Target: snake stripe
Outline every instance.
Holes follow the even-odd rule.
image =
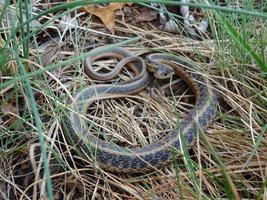
[[[198,128],[205,128],[213,118],[215,114],[217,102],[216,96],[210,86],[208,79],[200,74],[188,73],[188,68],[193,67],[182,59],[174,56],[163,54],[155,54],[148,59],[153,59],[153,64],[161,61],[165,65],[169,63],[177,75],[187,83],[194,93],[196,97],[196,102],[194,107],[191,112],[181,119],[179,128],[173,130],[159,141],[141,148],[128,148],[119,146],[115,144],[100,139],[90,133],[87,125],[81,115],[84,115],[88,107],[95,99],[103,98],[113,98],[125,94],[132,94],[145,88],[151,79],[151,75],[146,72],[144,63],[138,62],[137,66],[138,70],[142,76],[133,82],[127,82],[127,84],[106,85],[104,84],[92,86],[85,88],[76,94],[74,98],[76,102],[71,104],[72,109],[77,112],[70,112],[67,118],[67,124],[75,143],[79,144],[84,151],[89,153],[94,152],[96,160],[101,167],[110,171],[129,173],[143,172],[166,165],[173,159],[172,152],[173,149],[180,150],[180,145],[179,130],[183,133],[187,144],[191,144],[196,136]],[[125,51],[121,48],[115,52],[118,53]],[[129,58],[131,54],[126,54]],[[121,54],[125,57],[125,53]],[[185,66],[177,65],[181,64]]]

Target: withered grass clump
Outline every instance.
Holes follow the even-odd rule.
[[[116,23],[116,36],[110,35],[102,24],[77,10],[70,10],[72,17],[79,24],[73,29],[60,30],[58,25],[64,13],[56,11],[41,17],[39,21],[46,24],[40,29],[34,27],[34,31],[24,32],[23,28],[16,30],[4,22],[0,31],[2,39],[8,48],[0,48],[10,59],[0,59],[2,67],[0,93],[1,102],[0,131],[0,199],[38,199],[52,197],[56,199],[181,199],[256,198],[261,199],[266,196],[267,142],[267,81],[265,68],[259,64],[266,59],[266,22],[262,18],[235,13],[221,13],[214,10],[203,10],[210,23],[209,33],[201,38],[193,39],[183,34],[173,34],[160,31],[155,23],[146,22],[144,26],[128,22],[129,19],[118,16]],[[142,174],[121,174],[108,172],[99,167],[96,160],[71,142],[71,137],[64,125],[64,117],[68,111],[67,100],[82,88],[102,82],[90,79],[84,72],[81,55],[96,47],[125,41],[134,35],[141,38],[132,43],[128,43],[125,47],[136,55],[143,56],[151,52],[166,52],[184,56],[195,62],[197,73],[201,73],[208,78],[218,97],[218,107],[216,117],[205,130],[200,131],[193,145],[184,152],[174,152],[173,163],[165,168]],[[101,139],[109,141],[125,147],[136,148],[155,142],[177,126],[178,121],[192,109],[195,101],[192,92],[182,80],[175,76],[171,81],[157,81],[151,84],[143,91],[134,95],[125,95],[115,99],[98,100],[91,104],[86,115],[90,131]],[[96,62],[98,69],[109,70],[118,62],[112,58]],[[111,83],[115,83],[131,78],[131,72],[125,70]],[[33,8],[45,9],[46,5],[37,4],[27,5]],[[260,13],[262,8],[258,4],[254,6]],[[232,29],[233,27],[238,33],[238,38]],[[253,47],[250,52],[246,45]],[[46,152],[45,158],[42,150]]]

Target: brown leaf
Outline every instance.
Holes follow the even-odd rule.
[[[15,113],[17,114],[18,113],[17,108],[12,105],[13,104],[8,103],[4,103],[1,107],[1,112],[6,113],[4,114]]]
[[[115,10],[120,9],[127,5],[131,5],[128,3],[110,3],[106,6],[94,5],[87,6],[83,9],[87,12],[100,18],[105,25],[111,32],[113,35],[115,32]]]
[[[59,57],[58,56],[59,50],[60,52],[60,47],[58,43],[54,42],[52,43],[46,47],[44,51],[41,55],[41,62],[43,66],[45,66],[53,62],[55,58]]]
[[[8,116],[8,117],[4,122],[4,123],[9,125],[15,123],[16,119],[16,116],[14,116],[19,114],[18,109],[11,104],[9,103],[5,103],[3,104],[2,105],[0,111],[1,112],[5,115],[3,116]]]
[[[135,18],[136,23],[145,22],[149,22],[154,20],[157,19],[158,12],[150,9],[144,8],[138,16],[136,16],[136,20]]]

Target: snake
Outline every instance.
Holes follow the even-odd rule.
[[[104,51],[95,56],[90,56],[86,58],[83,64],[87,75],[95,79],[106,80],[111,80],[126,66],[135,68],[136,77],[118,84],[95,84],[84,88],[77,92],[73,97],[74,100],[69,105],[71,110],[67,116],[67,126],[75,145],[82,149],[85,153],[94,158],[99,167],[108,171],[118,173],[142,173],[161,168],[171,163],[174,158],[174,150],[181,150],[181,140],[180,133],[184,135],[184,140],[187,145],[191,145],[196,137],[199,130],[204,129],[213,119],[216,113],[217,98],[208,78],[200,73],[194,71],[193,65],[184,58],[172,54],[162,53],[152,53],[143,58],[136,56],[124,48],[118,47],[111,50]],[[157,78],[166,78],[175,74],[178,75],[191,89],[195,96],[195,104],[192,110],[186,116],[179,120],[179,126],[171,131],[160,139],[143,147],[132,148],[120,146],[114,143],[103,140],[96,136],[90,133],[88,125],[86,121],[85,115],[88,108],[94,101],[101,99],[117,98],[118,96],[128,94],[135,94],[145,88],[151,82],[153,75]],[[105,74],[97,72],[93,69],[92,65],[95,60],[111,56],[120,60],[112,71]],[[99,47],[91,51],[97,51]]]

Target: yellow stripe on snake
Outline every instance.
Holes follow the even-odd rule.
[[[205,128],[208,123],[214,118],[217,101],[214,93],[210,86],[208,79],[199,73],[188,73],[188,69],[193,67],[183,58],[168,54],[156,53],[151,54],[146,57],[147,66],[142,58],[136,56],[122,48],[116,48],[109,51],[105,51],[97,56],[89,57],[84,61],[84,66],[88,75],[94,79],[107,80],[111,79],[118,74],[125,65],[134,64],[135,69],[138,74],[132,79],[119,84],[100,84],[94,85],[84,88],[74,96],[74,102],[70,105],[74,112],[70,112],[67,118],[67,125],[71,132],[71,135],[76,145],[81,147],[87,153],[94,156],[99,166],[109,171],[117,172],[130,173],[143,172],[165,166],[173,160],[173,148],[178,150],[182,147],[179,135],[179,131],[183,134],[187,144],[191,144],[196,136],[198,128]],[[157,78],[166,78],[175,73],[189,85],[193,92],[196,98],[196,102],[194,107],[180,122],[179,130],[172,130],[168,134],[158,141],[141,148],[128,148],[119,146],[115,144],[100,139],[90,133],[88,126],[84,118],[87,108],[97,99],[102,99],[115,98],[122,94],[134,94],[146,87],[151,80],[151,70]],[[92,62],[104,57],[114,57],[120,60],[114,70],[106,74],[101,74],[95,71],[92,67]],[[150,73],[147,73],[147,67]]]

